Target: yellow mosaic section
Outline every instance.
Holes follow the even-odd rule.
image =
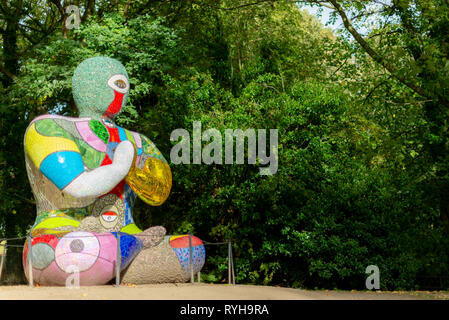
[[[144,168],[141,169],[133,165],[125,179],[128,184],[135,193],[145,202],[153,206],[161,205],[167,198],[170,192],[172,184],[172,176],[170,168],[168,164],[156,158],[151,157],[146,160]]]
[[[176,236],[171,236],[169,239],[169,241],[173,241],[173,240],[187,236],[189,235],[174,235]]]
[[[45,228],[51,229],[53,228],[57,228],[63,226],[71,226],[78,227],[80,223],[79,221],[73,219],[62,217],[53,217],[44,220],[40,223],[34,227],[34,229]]]
[[[26,133],[25,140],[25,147],[26,151],[30,158],[33,162],[36,167],[39,168],[43,160],[49,155],[55,152],[62,151],[74,151],[79,153],[79,150],[75,142],[66,138],[58,137],[50,137],[39,134],[36,129],[34,122],[28,129]]]
[[[142,230],[138,228],[135,224],[128,224],[119,231],[130,234],[134,234],[141,233],[142,231]]]

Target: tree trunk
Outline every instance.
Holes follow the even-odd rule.
[[[6,22],[6,28],[2,33],[4,50],[3,51],[3,58],[4,64],[3,69],[6,76],[2,77],[2,83],[5,88],[10,86],[13,81],[13,77],[17,74],[18,68],[17,51],[18,53],[17,37],[18,21],[18,17],[14,17],[8,16]]]

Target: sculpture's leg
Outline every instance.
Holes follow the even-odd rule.
[[[68,278],[75,273],[79,274],[80,285],[99,285],[106,284],[116,276],[115,270],[117,263],[117,235],[115,232],[111,233],[96,233],[81,231],[68,233],[60,238],[54,235],[44,235],[34,238],[32,242],[32,249],[31,258],[33,270],[33,277],[36,284],[45,285],[65,286]],[[131,235],[122,233],[120,238],[121,266],[121,271],[126,267],[143,247],[142,241]],[[28,262],[28,244],[26,243],[24,249],[23,262],[26,276],[29,276],[27,272]]]
[[[153,247],[142,250],[124,271],[122,277],[122,283],[135,284],[162,283],[178,283],[186,282],[191,278],[190,265],[189,236],[184,235],[182,236],[166,236],[164,241]],[[204,264],[205,258],[205,252],[204,245],[199,238],[192,236],[192,246],[193,268],[195,274],[200,271]]]

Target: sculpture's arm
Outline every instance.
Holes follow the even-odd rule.
[[[63,190],[65,192],[75,197],[79,197],[100,196],[110,191],[121,181],[126,177],[131,167],[134,156],[134,147],[130,141],[123,141],[116,147],[112,164],[99,167],[90,171],[84,171],[67,185]]]
[[[134,148],[131,142],[127,141],[120,143],[115,152],[112,164],[100,167],[93,170],[87,171],[77,145],[68,133],[63,131],[53,131],[51,136],[40,133],[37,129],[35,125],[44,127],[45,123],[41,125],[34,121],[29,127],[25,135],[25,150],[33,163],[40,171],[62,191],[76,198],[83,197],[94,197],[99,196],[108,192],[116,186],[119,182],[125,178],[131,166],[134,155]]]

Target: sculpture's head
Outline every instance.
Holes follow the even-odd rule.
[[[98,118],[103,117],[114,118],[122,110],[126,103],[130,87],[129,82],[128,75],[123,65],[118,61],[114,59],[100,56],[87,59],[80,63],[75,70],[72,79],[72,90],[75,102],[81,117],[87,117]]]

